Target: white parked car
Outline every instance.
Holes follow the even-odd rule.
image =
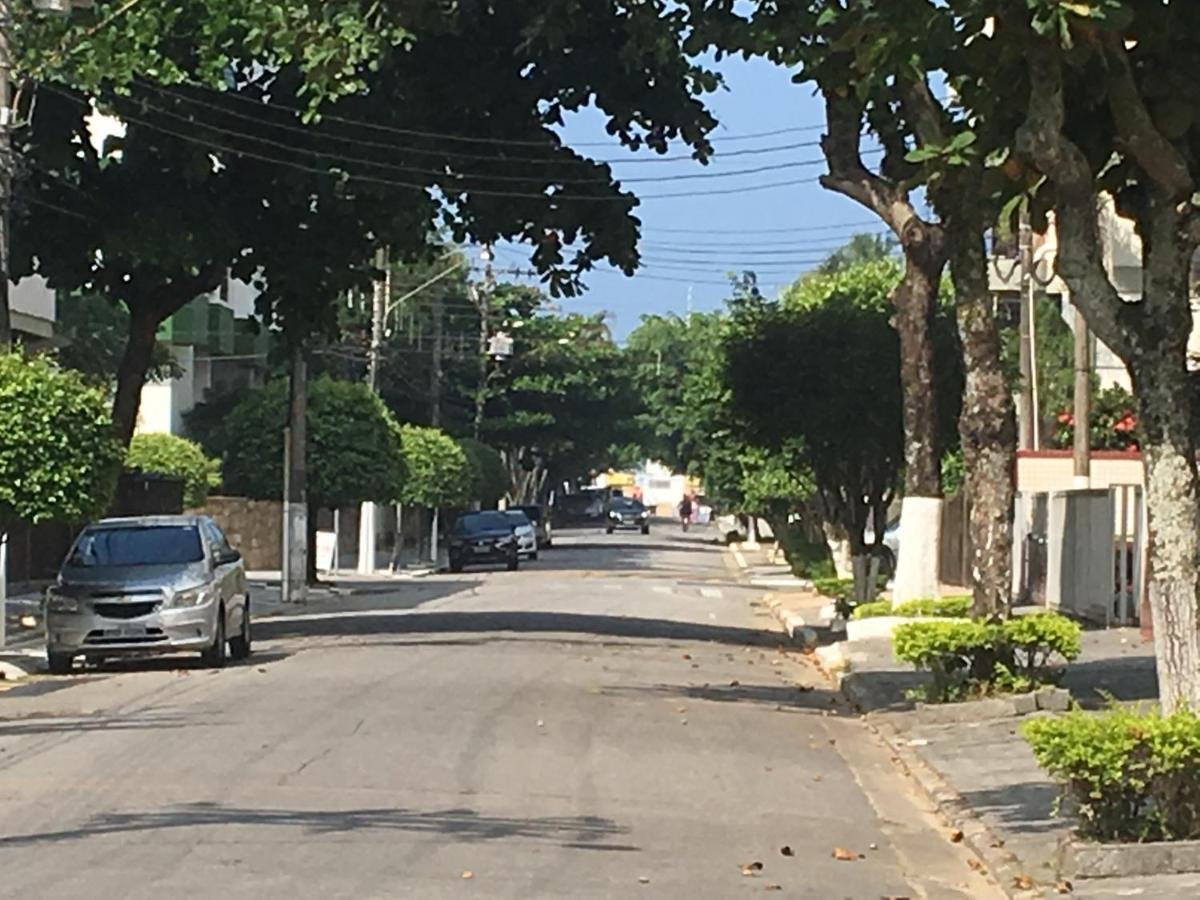
[[[519,555],[535,561],[538,557],[539,546],[536,527],[524,511],[517,509],[509,509],[504,512],[505,516],[509,519],[513,527],[513,533],[517,541]]]

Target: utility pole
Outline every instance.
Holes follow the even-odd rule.
[[[1020,295],[1019,372],[1020,382],[1017,407],[1019,428],[1019,447],[1024,450],[1035,449],[1035,420],[1037,412],[1034,406],[1033,318],[1034,304],[1032,229],[1027,211],[1021,210],[1019,229]]]
[[[478,391],[476,397],[476,404],[473,433],[475,438],[479,440],[486,404],[486,392],[489,373],[489,344],[491,335],[490,308],[491,297],[494,286],[494,272],[492,266],[493,255],[490,244],[486,244],[481,255],[484,262],[484,279],[481,287],[472,289],[480,315]]]
[[[282,598],[284,602],[304,603],[307,595],[308,561],[308,518],[306,476],[307,361],[304,341],[296,336],[291,346],[289,416],[285,445],[286,477],[284,511],[287,554],[283,560],[285,593]]]
[[[381,247],[376,250],[375,266],[382,274],[373,283],[371,329],[368,362],[367,382],[372,392],[379,394],[379,382],[380,359],[384,334],[384,327],[390,291],[390,255],[387,247]],[[360,574],[370,574],[375,571],[377,530],[377,511],[375,503],[367,501],[360,504],[359,532],[357,570]]]
[[[443,368],[444,345],[443,328],[443,297],[438,293],[432,300],[433,328],[433,339],[430,389],[431,403],[431,425],[436,428],[441,426],[441,404],[444,375]]]
[[[1087,323],[1077,306],[1074,311],[1074,388],[1073,392],[1074,406],[1073,412],[1074,426],[1073,430],[1074,480],[1076,488],[1085,489],[1090,487],[1090,423],[1091,401],[1091,336]]]
[[[13,13],[12,0],[0,0],[0,352],[12,347],[12,332],[10,306],[10,231],[13,177],[14,173],[11,134],[14,112],[11,107],[11,80],[12,58],[9,40]]]

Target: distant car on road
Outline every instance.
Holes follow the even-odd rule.
[[[503,511],[512,526],[514,535],[517,540],[519,555],[524,556],[531,560],[537,560],[538,556],[539,545],[536,527],[526,513],[520,509],[509,508]]]
[[[650,512],[641,501],[620,496],[616,496],[611,499],[608,505],[607,514],[606,532],[610,534],[619,529],[631,529],[640,530],[642,534],[649,534],[650,528]]]
[[[448,553],[450,572],[461,572],[466,566],[503,563],[512,572],[519,568],[519,547],[512,520],[506,513],[497,511],[484,511],[464,514],[458,518],[450,532]]]
[[[532,522],[537,533],[539,549],[550,549],[553,545],[553,532],[552,517],[549,509],[536,505],[509,506],[509,510],[518,510],[524,513]]]
[[[49,668],[55,674],[68,674],[76,656],[96,658],[199,650],[205,664],[220,668],[228,655],[240,660],[251,653],[251,611],[243,560],[213,520],[203,516],[150,516],[108,519],[87,526],[76,539],[46,597],[46,637]]]

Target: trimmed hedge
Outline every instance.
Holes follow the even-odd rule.
[[[184,483],[183,503],[185,508],[201,507],[211,490],[221,483],[219,460],[208,458],[198,443],[169,433],[134,434],[127,451],[124,463],[126,470],[175,476],[181,478]]]
[[[1076,712],[1058,718],[1029,720],[1022,728],[1022,735],[1028,741],[1039,764],[1061,783],[1066,806],[1079,815],[1081,835],[1102,841],[1142,842],[1200,839],[1200,715],[1184,709],[1168,716],[1126,708],[1115,708],[1101,715]]]
[[[975,695],[1025,692],[1044,685],[1057,683],[1061,673],[1059,663],[1073,660],[1079,656],[1081,629],[1076,622],[1055,613],[1039,613],[996,622],[964,621],[938,621],[907,623],[897,628],[893,636],[893,647],[898,658],[932,674],[933,680],[924,692],[924,698],[934,702],[947,702]]]
[[[894,606],[888,599],[860,605],[853,611],[852,619],[862,619],[889,616],[897,616],[911,618],[921,617],[962,618],[968,616],[972,605],[972,598],[963,596],[955,596],[936,599],[925,599],[908,601]]]

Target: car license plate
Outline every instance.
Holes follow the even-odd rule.
[[[487,544],[479,544],[474,547],[474,552],[477,554],[485,554],[489,552],[490,548]]]
[[[109,630],[114,637],[132,638],[135,637],[144,637],[146,633],[144,627],[129,625],[123,625]]]

